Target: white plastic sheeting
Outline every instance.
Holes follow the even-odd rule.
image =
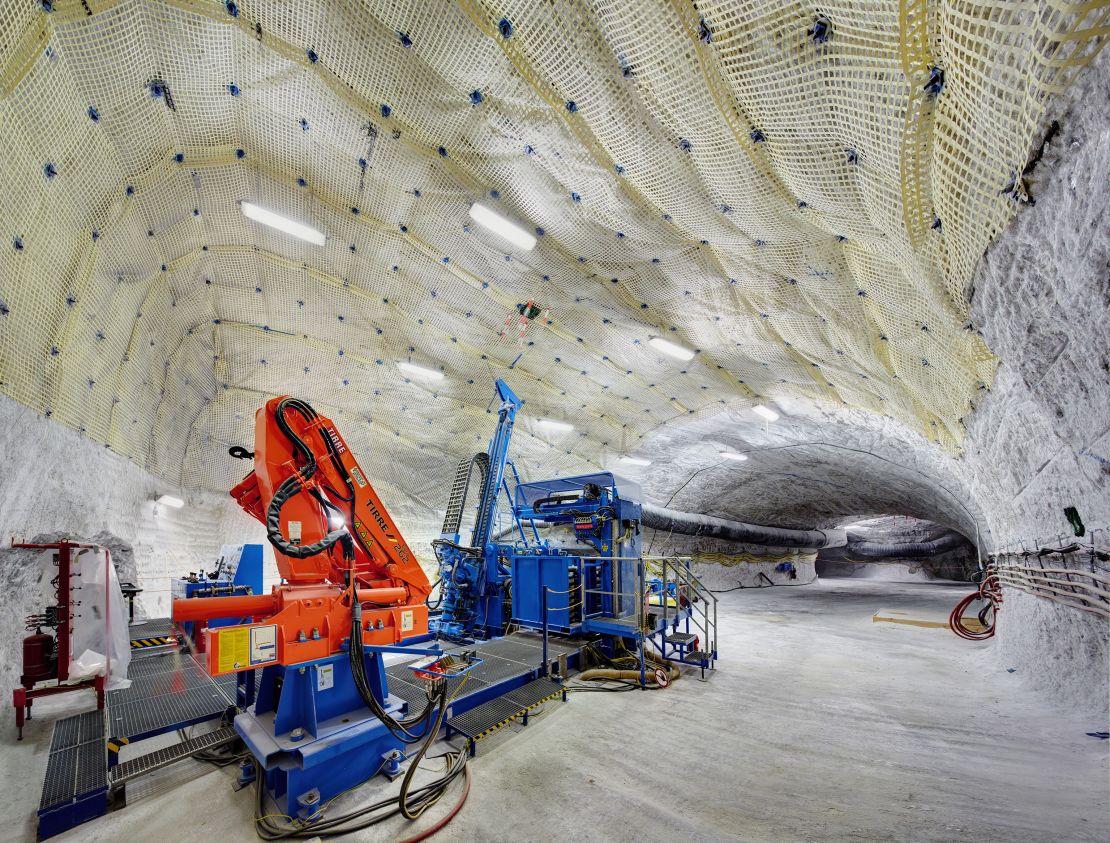
[[[107,690],[125,688],[130,684],[127,674],[131,656],[128,617],[118,579],[109,551],[102,548],[84,548],[75,552],[71,565],[72,581],[71,594],[72,604],[71,661],[69,667],[69,679],[77,681],[108,674]]]

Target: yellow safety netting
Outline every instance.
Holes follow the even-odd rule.
[[[1039,139],[1045,106],[1109,35],[1107,3],[1019,2],[631,2],[149,2],[0,0],[0,390],[173,480],[197,487],[227,488],[243,470],[222,455],[227,445],[249,443],[252,413],[271,393],[296,393],[335,418],[374,476],[431,508],[440,506],[452,456],[483,448],[494,421],[488,413],[492,376],[504,376],[528,402],[514,449],[532,475],[587,469],[631,448],[658,426],[790,393],[895,416],[949,449],[957,449],[970,399],[990,382],[995,361],[968,321],[971,276],[977,259],[1018,207],[1022,170]],[[523,253],[469,223],[466,209],[479,199],[537,230],[539,246]],[[300,242],[242,218],[245,199],[308,223],[328,235],[324,247]],[[661,356],[645,344],[657,334],[701,351],[689,364]],[[532,299],[545,311],[516,345],[516,307]],[[443,369],[442,383],[423,382],[398,370],[400,360]],[[571,421],[573,433],[543,432],[532,424],[541,415]]]

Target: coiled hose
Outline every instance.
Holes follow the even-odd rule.
[[[599,668],[594,668],[578,674],[575,678],[582,681],[597,680],[607,680],[634,681],[639,684],[641,676],[639,669]],[[661,667],[668,673],[668,684],[679,678],[681,672],[679,666],[674,662],[668,659],[663,659],[650,652],[645,652],[645,661]],[[647,682],[658,684],[653,671],[648,671],[646,675]]]
[[[996,576],[990,569],[980,584],[978,590],[967,595],[956,605],[950,614],[948,623],[951,630],[958,636],[966,640],[976,641],[989,639],[994,636],[996,629],[997,614],[1002,604],[1002,592]],[[977,617],[982,629],[978,630],[969,629],[964,623],[964,613],[976,600],[983,600],[984,604],[978,613]]]

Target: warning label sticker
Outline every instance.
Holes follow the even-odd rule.
[[[243,627],[239,628],[229,628],[218,632],[218,673],[232,672],[248,665],[250,644],[248,628]]]
[[[277,640],[276,625],[250,627],[250,665],[256,665],[271,662],[277,659]]]
[[[406,610],[401,612],[400,617],[400,626],[401,632],[406,632],[414,630],[414,610]]]
[[[334,687],[334,666],[331,664],[318,665],[317,672],[317,691],[323,691]]]

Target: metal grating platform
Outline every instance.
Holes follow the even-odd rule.
[[[171,619],[167,618],[160,618],[149,620],[137,626],[129,627],[130,645],[133,654],[140,655],[164,651],[168,648],[176,648],[179,644]]]
[[[107,786],[107,768],[104,727],[104,712],[97,710],[66,718],[57,722],[53,733],[40,805],[40,810],[71,801],[75,797]]]
[[[93,740],[104,740],[104,724],[105,712],[101,710],[94,710],[55,721],[49,752],[53,753],[59,750],[69,748]]]
[[[173,653],[139,660],[129,672],[132,682],[130,688],[108,692],[108,732],[114,738],[138,739],[174,729],[180,726],[218,717],[234,702],[234,685],[220,686],[190,657]]]
[[[474,668],[470,673],[472,680],[476,679],[491,685],[509,679],[531,673],[535,669],[535,665],[527,665],[519,662],[511,661],[495,656],[489,655],[482,651],[478,654],[484,659],[483,663]]]
[[[523,707],[503,697],[499,697],[483,704],[465,713],[447,721],[447,726],[451,731],[462,735],[472,740],[476,740],[493,728],[510,720],[523,713]]]
[[[533,667],[538,666],[542,661],[542,642],[540,647],[535,646],[529,642],[511,637],[481,643],[478,648],[482,657],[489,655],[521,663]],[[554,651],[549,648],[549,655]]]
[[[113,737],[136,740],[219,716],[231,705],[222,690],[213,683],[206,687],[195,687],[182,692],[137,699],[125,704],[111,704],[109,711],[109,728]]]
[[[549,699],[562,695],[564,687],[546,678],[539,678],[447,721],[448,734],[461,734],[470,740],[472,744],[524,714],[528,710]]]
[[[191,666],[200,669],[198,664],[192,656],[187,654],[162,652],[158,654],[145,657],[137,660],[133,660],[128,669],[128,678],[133,680],[164,673],[171,673],[189,669]]]
[[[173,634],[173,623],[171,618],[154,618],[146,620],[143,624],[128,627],[131,640],[167,636]]]
[[[526,709],[534,707],[540,703],[557,695],[561,696],[565,690],[562,685],[547,678],[539,678],[506,694],[506,698]]]
[[[549,659],[552,655],[557,656],[562,653],[568,654],[580,651],[581,643],[554,636],[549,636],[548,643]],[[520,631],[502,640],[511,641],[526,645],[531,646],[541,651],[541,655],[536,658],[542,659],[542,651],[543,641],[542,634],[529,631]]]
[[[233,727],[225,727],[155,751],[119,764],[110,771],[109,778],[112,785],[117,786],[146,773],[159,769],[203,750],[211,749],[236,740],[237,734]]]
[[[397,676],[390,675],[388,681],[389,693],[397,696],[409,703],[409,713],[421,710],[426,703],[427,699],[424,689]],[[411,678],[411,671],[407,671]]]

